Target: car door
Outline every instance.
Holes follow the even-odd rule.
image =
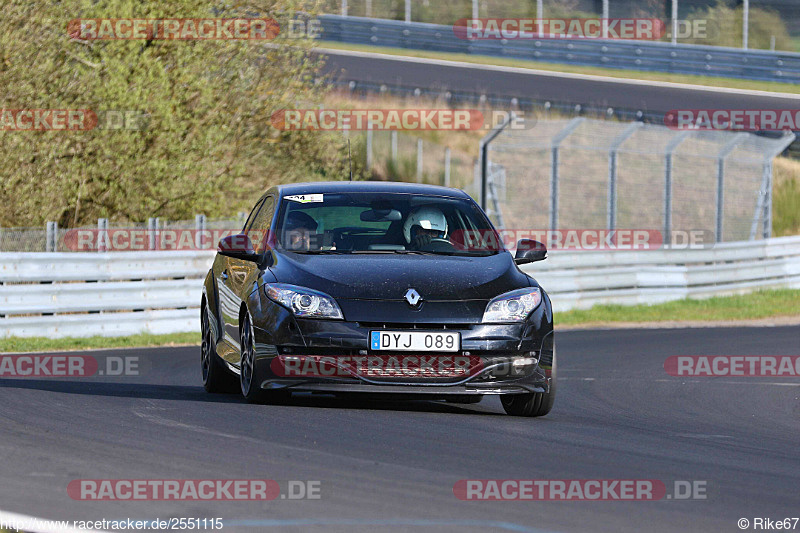
[[[223,306],[222,315],[224,317],[225,341],[235,349],[229,353],[222,356],[232,364],[238,364],[240,351],[239,338],[239,312],[242,304],[254,288],[262,270],[257,263],[229,257],[225,257],[225,262],[220,274],[219,282],[220,292],[220,301]],[[275,198],[268,195],[254,210],[255,216],[251,216],[243,231],[251,240],[255,251],[260,254],[264,252],[266,235],[273,217],[275,208]]]

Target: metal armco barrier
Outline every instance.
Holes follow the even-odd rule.
[[[320,18],[322,40],[357,44],[524,59],[547,62],[635,70],[724,77],[792,83],[800,83],[800,53],[762,51],[710,46],[673,44],[664,42],[640,41],[572,39],[501,40],[467,40],[456,37],[453,26],[323,14]]]
[[[70,253],[2,253],[0,260],[0,337],[51,337],[122,336],[145,332],[154,334],[199,331],[199,306],[203,280],[215,252],[119,252],[98,254]],[[547,261],[526,265],[523,269],[535,277],[550,295],[556,311],[590,307],[596,304],[650,304],[685,298],[699,298],[752,291],[761,288],[800,288],[800,237],[784,237],[760,241],[717,244],[709,249],[633,251],[551,251]]]
[[[535,278],[551,297],[555,311],[589,308],[597,304],[653,304],[687,298],[701,298],[750,292],[757,289],[778,288],[800,288],[800,236],[775,238],[760,241],[722,243],[706,249],[630,251],[551,251],[546,261],[525,265],[522,269]]]

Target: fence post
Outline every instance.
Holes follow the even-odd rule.
[[[540,39],[544,37],[543,29],[542,24],[542,19],[544,18],[543,13],[543,0],[536,0],[536,16],[539,21],[539,31],[538,35]]]
[[[348,15],[348,5],[347,0],[342,0],[341,8],[341,12],[343,17],[347,17]]]
[[[665,167],[664,198],[664,234],[661,242],[667,245],[671,245],[672,217],[672,187],[673,165],[673,152],[677,149],[678,145],[690,135],[690,131],[683,131],[674,136],[667,145],[665,152]]]
[[[396,130],[391,130],[391,159],[393,162],[397,162],[398,148],[398,134]]]
[[[678,16],[678,0],[671,0],[671,22],[672,30],[671,43],[673,46],[677,44]]]
[[[488,178],[489,162],[488,151],[490,143],[515,119],[515,115],[512,111],[504,119],[502,123],[496,126],[481,140],[479,145],[480,163],[480,177],[481,181],[480,186],[480,206],[485,212],[487,208],[488,192]]]
[[[58,231],[58,227],[57,222],[51,221],[46,222],[46,252],[57,252]]]
[[[423,172],[423,141],[420,137],[417,141],[417,182],[422,182]]]
[[[451,158],[451,149],[448,147],[445,148],[444,177],[444,187],[450,187]]]
[[[158,219],[153,217],[149,217],[147,222],[148,244],[148,250],[157,250],[157,242]]]
[[[405,22],[410,24],[411,20],[411,0],[405,0]]]
[[[552,140],[551,159],[551,184],[550,221],[550,229],[554,230],[558,228],[558,207],[559,193],[558,189],[559,181],[559,146],[578,126],[586,120],[582,117],[576,117],[571,120],[564,129],[554,136]]]
[[[724,211],[724,188],[725,158],[734,150],[736,146],[746,138],[748,134],[740,133],[734,135],[723,147],[720,151],[717,157],[717,184],[716,207],[716,217],[715,242],[723,242]]]
[[[108,218],[98,218],[98,230],[97,251],[101,253],[108,251],[109,246],[108,239]]]
[[[367,18],[371,18],[372,16],[372,0],[366,0],[365,11],[365,17]]]
[[[195,234],[194,243],[196,249],[202,249],[202,238],[205,232],[206,228],[206,216],[203,214],[197,214],[195,217]]]
[[[609,149],[609,174],[608,195],[607,218],[608,230],[614,230],[616,226],[617,196],[617,154],[619,147],[644,124],[638,121],[630,123],[623,131],[623,132],[614,139]]]
[[[764,168],[766,188],[763,209],[763,228],[762,235],[765,240],[771,237],[772,213],[772,189],[773,167],[772,159],[770,158],[765,163]]]
[[[371,128],[366,131],[366,161],[367,171],[371,170],[372,166],[373,158],[373,131]]]

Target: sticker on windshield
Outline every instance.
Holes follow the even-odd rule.
[[[285,199],[291,201],[301,203],[323,203],[323,194],[306,194],[304,195],[294,195],[286,196]]]

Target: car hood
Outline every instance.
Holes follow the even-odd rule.
[[[403,300],[406,291],[413,287],[426,301],[459,300],[488,300],[502,293],[530,285],[530,279],[517,268],[510,253],[502,252],[492,256],[474,257],[435,255],[354,254],[340,255],[306,255],[290,253],[275,253],[275,264],[270,268],[278,282],[307,287],[324,292],[337,299]]]

